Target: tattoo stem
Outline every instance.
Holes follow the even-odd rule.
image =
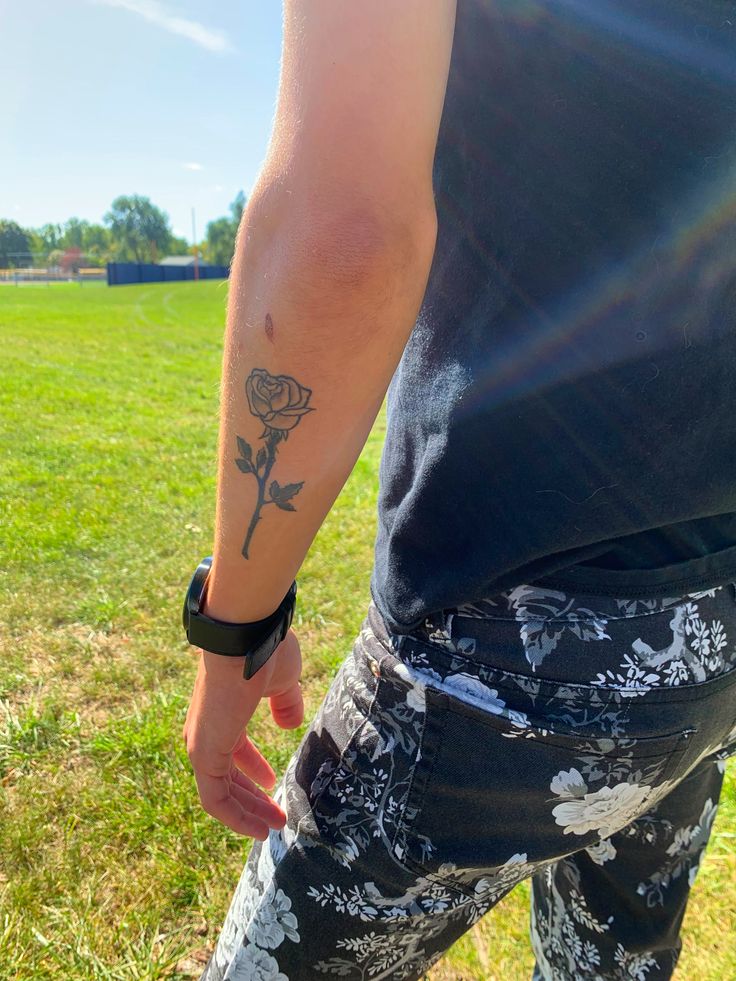
[[[256,475],[258,482],[258,496],[256,506],[248,528],[246,536],[241,552],[244,558],[249,559],[248,551],[251,539],[257,524],[260,519],[260,512],[265,502],[266,486],[269,475],[275,460],[275,448],[280,438],[280,433],[276,430],[272,430],[268,437],[266,445],[268,454],[266,464],[262,476]]]

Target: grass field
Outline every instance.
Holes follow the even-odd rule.
[[[201,812],[180,735],[196,664],[180,636],[181,592],[196,561],[210,549],[212,537],[219,364],[226,295],[223,283],[118,287],[77,286],[0,291],[0,548],[0,649],[0,978],[16,981],[122,980],[196,977],[213,943],[249,845]],[[369,596],[378,464],[385,426],[381,415],[352,476],[311,549],[299,578],[300,596],[295,626],[303,646],[308,714],[312,714],[361,623]],[[713,841],[689,906],[679,978],[689,981],[736,980],[736,778],[731,768]],[[529,981],[532,962],[527,940],[527,888],[523,885],[457,945],[431,975],[432,981]],[[259,715],[254,735],[280,773],[302,732],[283,733]]]

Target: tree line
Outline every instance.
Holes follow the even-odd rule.
[[[62,223],[49,223],[37,228],[24,228],[12,220],[0,219],[0,268],[26,267],[30,265],[58,266],[74,269],[84,266],[102,266],[111,261],[156,262],[168,255],[192,255],[193,248],[186,240],[173,234],[168,215],[146,197],[138,195],[123,195],[116,198],[100,224],[73,217]],[[219,265],[228,265],[232,259],[237,231],[246,200],[241,190],[229,207],[229,214],[208,223],[204,240],[197,245],[199,256],[205,261]]]

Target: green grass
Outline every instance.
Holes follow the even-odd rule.
[[[18,981],[120,981],[194,977],[212,947],[249,844],[202,813],[179,735],[196,666],[180,636],[179,613],[186,576],[212,543],[219,372],[226,294],[223,283],[106,288],[1,289],[2,366],[0,373],[0,604],[0,976]],[[368,602],[380,450],[385,428],[381,414],[353,474],[324,525],[300,573],[300,598],[295,625],[304,650],[307,708],[311,715],[356,634]],[[731,942],[736,924],[736,783],[731,769],[711,851],[695,887],[687,920],[680,978],[697,981],[736,978],[736,959]],[[532,960],[527,939],[528,888],[522,885],[501,907],[474,928],[431,974],[432,981],[529,981]],[[282,770],[302,732],[284,733],[260,716],[254,732],[278,771]]]

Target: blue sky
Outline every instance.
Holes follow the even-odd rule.
[[[216,4],[186,0],[28,0],[0,4],[0,78],[2,133],[0,140],[0,216],[30,227],[75,216],[99,222],[115,196],[125,193],[145,194],[168,213],[175,232],[191,239],[191,207],[196,209],[198,238],[202,238],[206,222],[224,213],[240,187],[249,192],[265,154],[275,106],[281,43],[281,4],[276,0],[221,0]]]

